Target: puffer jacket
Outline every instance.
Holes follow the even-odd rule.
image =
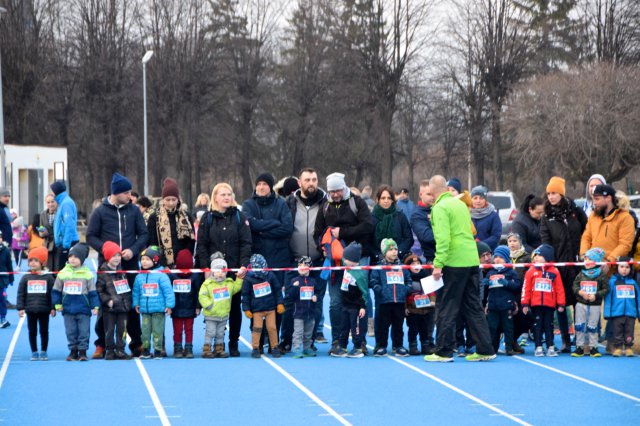
[[[534,307],[539,306],[544,306],[552,308],[564,307],[566,299],[563,285],[559,271],[554,266],[541,268],[531,267],[526,273],[521,298],[521,303],[523,307],[528,306]]]
[[[487,293],[487,306],[490,311],[505,311],[514,310],[517,304],[518,296],[520,293],[522,284],[516,271],[512,268],[505,268],[499,269],[493,268],[487,272],[486,277],[481,281],[485,288],[485,293]]]
[[[609,280],[607,274],[601,272],[598,276],[591,278],[584,274],[584,272],[580,272],[573,282],[573,291],[577,301],[585,305],[596,306],[600,306],[604,297],[609,293]],[[586,285],[595,283],[595,301],[588,301],[579,295],[579,291]]]
[[[189,273],[181,274],[170,274],[169,277],[172,283],[175,299],[175,305],[172,311],[171,318],[196,318],[196,309],[202,308],[198,300],[199,293],[204,277],[202,273]]]
[[[175,303],[175,298],[169,277],[166,273],[152,271],[148,273],[142,273],[137,275],[134,282],[133,295],[133,307],[139,307],[140,313],[145,314],[158,313],[165,312],[166,308],[174,309]],[[160,269],[163,267],[158,265],[154,270]]]
[[[248,272],[244,280],[242,287],[242,311],[263,312],[275,310],[279,304],[283,304],[283,296],[280,282],[273,272],[261,273]]]
[[[408,295],[412,287],[412,282],[411,275],[408,269],[395,268],[390,270],[378,269],[371,270],[370,279],[370,284],[376,296],[376,303],[382,304],[391,303],[405,303]],[[399,259],[392,263],[383,260],[378,264],[383,265],[396,265],[401,266]]]
[[[313,319],[315,314],[315,303],[311,299],[315,294],[315,290],[316,282],[314,278],[307,276],[298,276],[292,280],[287,292],[287,298],[291,299],[294,302],[293,319]]]
[[[238,293],[242,288],[243,284],[243,280],[238,278],[234,279],[229,277],[224,280],[219,282],[210,277],[206,279],[200,288],[198,297],[200,305],[203,307],[203,313],[205,317],[210,317],[223,318],[229,315],[231,308],[231,297]]]
[[[120,313],[125,313],[130,311],[132,306],[132,296],[131,289],[127,280],[126,274],[115,273],[104,273],[98,275],[97,283],[96,287],[102,303],[103,312]],[[106,262],[100,266],[100,271],[107,271],[111,270]],[[113,301],[113,306],[109,308],[109,301]]]
[[[249,222],[244,215],[235,207],[230,207],[224,213],[216,211],[208,211],[202,216],[197,233],[196,259],[199,268],[209,268],[211,262],[210,257],[215,251],[223,253],[229,268],[236,268],[247,265],[252,252],[252,237]]]
[[[65,191],[55,196],[55,199],[58,205],[55,215],[53,228],[54,232],[54,242],[56,247],[61,247],[65,249],[69,249],[72,243],[79,241],[79,236],[77,230],[77,210],[75,202],[72,200],[67,191]]]
[[[583,254],[588,250],[594,247],[603,248],[607,261],[616,261],[619,256],[627,256],[631,250],[635,235],[636,228],[633,218],[628,212],[620,209],[615,209],[603,218],[594,213],[591,214],[581,239],[580,248],[580,253]]]
[[[58,274],[52,290],[52,303],[55,305],[62,305],[62,311],[63,315],[68,314],[74,315],[76,314],[91,315],[92,309],[100,307],[100,300],[96,288],[95,279],[93,274],[86,265],[74,268],[68,263]]]
[[[28,313],[42,313],[49,312],[55,307],[53,307],[51,294],[55,280],[54,274],[46,274],[42,275],[29,273],[21,278],[18,289],[16,308],[18,310],[24,310]]]
[[[631,276],[623,277],[616,273],[609,279],[610,292],[604,298],[604,303],[603,316],[606,318],[612,318],[624,316],[635,318],[640,318],[640,287],[637,283]]]

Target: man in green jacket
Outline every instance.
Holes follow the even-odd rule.
[[[433,278],[437,280],[442,278],[445,284],[437,293],[437,317],[436,350],[434,354],[425,356],[425,361],[436,362],[453,362],[453,349],[455,345],[455,336],[456,320],[459,314],[464,315],[468,324],[468,329],[477,346],[477,352],[466,357],[466,361],[487,361],[495,358],[487,323],[482,310],[479,294],[479,260],[475,241],[473,235],[469,210],[463,202],[453,197],[447,190],[447,183],[443,176],[436,175],[430,179],[429,186],[436,200],[431,212],[431,220],[436,242],[436,252],[434,263]]]

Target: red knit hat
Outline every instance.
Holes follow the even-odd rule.
[[[176,269],[191,269],[194,267],[193,256],[191,252],[187,249],[183,249],[178,252],[176,259]]]
[[[28,254],[28,259],[37,259],[41,264],[42,265],[46,265],[48,258],[48,250],[44,247],[37,247],[32,249],[31,249]]]
[[[115,254],[119,253],[121,252],[121,248],[114,242],[110,241],[106,241],[103,245],[102,249],[102,253],[106,261],[109,262]]]
[[[168,177],[164,180],[163,184],[161,196],[162,198],[169,197],[174,197],[179,199],[179,188],[177,182],[173,179]]]

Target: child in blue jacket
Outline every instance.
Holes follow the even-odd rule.
[[[133,299],[133,304],[137,312],[142,314],[142,331],[141,335],[143,346],[143,351],[141,358],[147,359],[151,358],[150,347],[150,340],[153,333],[154,358],[161,359],[161,350],[163,346],[165,323],[165,314],[170,315],[175,305],[175,298],[171,282],[167,274],[154,270],[163,269],[159,264],[160,256],[160,249],[156,246],[150,246],[141,253],[140,262],[143,269],[151,272],[137,274],[134,282]]]
[[[398,248],[396,242],[392,239],[388,238],[381,241],[381,251],[383,258],[379,265],[399,265],[395,269],[375,269],[371,271],[370,284],[376,296],[376,301],[380,300],[379,307],[375,314],[380,316],[380,326],[376,333],[376,349],[374,356],[379,357],[387,355],[389,328],[391,327],[393,351],[396,356],[406,357],[410,354],[407,349],[403,347],[403,326],[405,314],[405,307],[406,299],[411,289],[412,281],[409,270],[401,268],[401,263],[398,257]]]
[[[504,245],[500,245],[494,250],[493,257],[493,263],[497,265],[489,270],[486,276],[482,281],[484,287],[487,294],[487,318],[492,339],[494,350],[497,353],[500,342],[500,331],[504,333],[505,350],[507,355],[514,355],[513,345],[514,339],[514,324],[513,317],[517,310],[517,297],[520,293],[522,284],[517,273],[513,268],[503,266],[503,264],[511,262],[510,257],[510,251],[508,247]]]
[[[294,358],[313,357],[317,356],[311,348],[312,340],[315,327],[315,304],[317,300],[315,293],[315,288],[316,284],[315,279],[309,276],[309,269],[312,265],[312,261],[310,257],[304,256],[298,260],[298,276],[292,279],[290,288],[288,289],[287,296],[293,303],[293,332],[292,349],[294,353]]]
[[[604,309],[603,314],[605,318],[611,322],[610,327],[612,331],[614,342],[614,349],[613,356],[619,357],[623,354],[628,357],[634,356],[632,348],[634,336],[634,327],[636,319],[640,318],[639,296],[640,288],[635,280],[631,277],[631,266],[627,263],[620,263],[617,267],[617,272],[611,277],[609,282],[610,290],[604,299]],[[619,257],[618,262],[627,262],[631,260],[629,257]]]

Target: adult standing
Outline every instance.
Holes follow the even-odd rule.
[[[583,208],[586,217],[589,218],[589,217],[594,209],[594,200],[592,195],[594,188],[598,185],[606,185],[607,183],[605,178],[600,174],[593,174],[588,180],[585,189],[585,202]]]
[[[248,265],[252,249],[251,230],[247,218],[238,208],[232,188],[228,183],[219,183],[213,188],[210,209],[202,216],[198,231],[197,238],[196,259],[199,268],[209,268],[212,255],[217,252],[222,253],[229,268],[238,268]],[[238,293],[231,298],[231,309],[229,317],[229,352],[231,357],[239,357],[238,343],[242,322],[241,295]],[[235,278],[236,274],[229,272],[229,276]]]
[[[581,237],[586,225],[587,219],[582,209],[577,208],[574,202],[565,196],[565,182],[563,178],[557,177],[551,177],[546,189],[546,199],[544,207],[545,212],[541,219],[540,228],[541,243],[551,245],[554,249],[556,262],[574,262],[578,260]],[[577,274],[575,267],[558,267],[565,291],[566,301],[566,306],[573,306],[576,302],[574,294],[572,290],[573,282]],[[571,343],[568,322],[567,309],[562,312],[557,312],[558,322],[561,333],[563,344],[561,348],[561,353],[571,353]]]
[[[479,292],[479,260],[477,254],[477,245],[473,237],[468,207],[461,201],[456,199],[447,189],[447,182],[442,176],[436,175],[430,179],[430,189],[436,199],[431,217],[436,243],[433,276],[436,280],[443,279],[444,285],[437,293],[437,317],[436,350],[434,354],[425,356],[425,361],[434,362],[452,362],[455,339],[456,321],[459,315],[463,315],[467,320],[470,333],[477,346],[477,352],[466,357],[467,361],[487,361],[495,358],[487,323],[482,310]]]
[[[44,245],[47,249],[48,253],[47,267],[51,271],[55,270],[55,265],[57,265],[57,261],[55,258],[55,250],[53,224],[54,224],[55,216],[58,205],[53,194],[47,194],[45,198],[46,209],[38,216],[37,221],[34,221],[33,225],[39,235],[44,241]]]
[[[53,228],[56,264],[54,266],[56,271],[62,270],[67,261],[70,248],[79,242],[79,236],[77,230],[77,209],[75,203],[68,193],[66,185],[63,181],[56,181],[49,186],[55,197],[55,200],[58,206],[55,213]]]
[[[10,248],[12,241],[12,226],[11,224],[13,219],[9,208],[9,204],[11,196],[10,190],[6,188],[2,188],[0,191],[0,230],[4,243],[5,241]]]
[[[205,212],[208,211],[210,206],[211,202],[209,195],[205,193],[202,193],[197,196],[196,202],[194,206],[193,213],[194,217],[196,216],[199,211]]]
[[[522,246],[529,255],[541,244],[540,235],[540,221],[544,213],[544,200],[530,193],[524,200],[520,207],[520,211],[512,223],[512,232],[518,235]]]
[[[192,222],[187,213],[181,208],[180,193],[178,185],[174,179],[168,177],[164,180],[161,195],[162,198],[158,209],[150,215],[147,221],[147,228],[149,236],[149,240],[148,245],[156,245],[162,249],[162,264],[170,268],[174,268],[176,263],[177,253],[187,248],[193,254],[195,242],[195,234]]]
[[[473,188],[471,192],[472,207],[470,210],[471,218],[476,229],[476,240],[484,242],[493,250],[497,247],[500,241],[502,230],[502,224],[498,213],[493,205],[488,202],[488,189],[481,185]]]
[[[89,220],[86,239],[89,245],[99,253],[99,264],[103,263],[102,249],[107,240],[115,243],[121,248],[122,264],[123,270],[139,270],[139,256],[146,246],[148,241],[148,233],[146,225],[139,208],[130,202],[132,185],[128,178],[116,172],[112,175],[111,190],[110,195],[104,197],[101,203],[93,212]],[[127,332],[131,339],[129,346],[133,356],[140,356],[142,342],[141,338],[140,315],[132,308],[128,313],[127,326]],[[96,350],[92,358],[104,358],[105,336],[104,326],[101,315],[96,322],[95,330],[98,337],[96,341]],[[133,288],[135,274],[128,274],[127,278],[130,288]]]
[[[419,195],[420,199],[411,217],[410,224],[413,231],[417,237],[423,252],[426,263],[432,263],[435,256],[436,244],[431,223],[431,212],[433,204],[435,200],[431,191],[428,180],[422,180],[420,186]]]
[[[395,195],[397,209],[404,214],[408,221],[409,220],[414,210],[415,206],[413,202],[409,196],[409,190],[406,188],[402,188],[399,193]]]

